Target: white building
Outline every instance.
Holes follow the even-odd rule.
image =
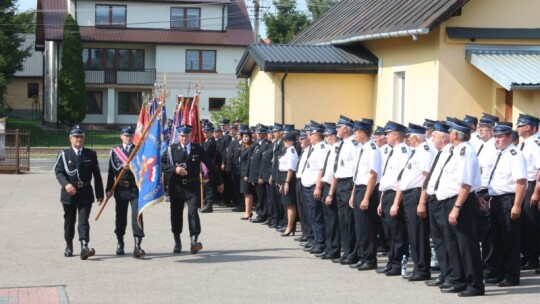
[[[219,110],[228,100],[236,95],[237,80],[235,73],[236,67],[246,47],[253,42],[253,33],[244,0],[137,0],[117,1],[95,0],[38,0],[38,19],[36,33],[36,49],[44,52],[44,121],[51,124],[57,123],[57,93],[64,20],[69,12],[79,23],[83,46],[83,60],[85,67],[88,109],[84,124],[132,124],[136,121],[142,99],[142,92],[150,93],[155,82],[163,82],[166,74],[168,88],[171,92],[166,105],[172,117],[175,96],[182,90],[186,96],[188,83],[193,88],[198,82],[203,85],[200,103],[201,118],[210,118],[210,111]],[[192,88],[190,97],[195,93]]]

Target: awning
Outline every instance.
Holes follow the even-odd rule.
[[[540,90],[540,47],[532,46],[503,46],[475,45],[466,47],[466,57],[468,61],[508,91],[513,90]]]

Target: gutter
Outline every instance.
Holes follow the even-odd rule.
[[[330,45],[349,44],[360,41],[373,40],[378,39],[400,37],[422,35],[426,35],[431,31],[426,28],[422,29],[418,29],[398,31],[381,33],[365,35],[357,36],[345,39],[338,39],[332,40],[328,42],[323,42],[315,45]]]
[[[281,115],[281,124],[284,124],[285,122],[285,81],[288,75],[288,71],[286,70],[284,75],[282,79],[281,80],[281,106],[282,110]]]

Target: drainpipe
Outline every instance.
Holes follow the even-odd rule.
[[[281,124],[284,124],[285,120],[285,79],[286,79],[288,75],[288,71],[285,71],[285,73],[282,79],[281,80],[281,106],[282,110],[281,117]]]

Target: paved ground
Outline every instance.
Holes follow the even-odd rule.
[[[462,299],[453,294],[441,294],[437,288],[428,288],[422,282],[410,283],[398,277],[389,278],[372,272],[359,272],[318,259],[302,251],[292,237],[282,237],[264,226],[239,220],[240,214],[222,208],[213,213],[202,215],[203,233],[200,237],[205,249],[197,255],[188,254],[173,255],[168,203],[163,203],[148,210],[145,214],[146,237],[142,245],[148,256],[140,261],[128,255],[121,257],[115,256],[114,213],[114,200],[106,209],[99,221],[93,221],[98,206],[92,212],[91,243],[98,255],[84,262],[77,257],[63,258],[64,245],[62,223],[62,210],[59,200],[59,186],[50,171],[51,161],[34,161],[31,173],[20,175],[0,175],[0,303],[64,303],[61,298],[64,291],[69,303],[173,303],[186,302],[209,303],[404,303],[537,303],[540,290],[540,276],[527,272],[523,273],[521,286],[513,288],[488,287],[486,297],[471,299]],[[53,294],[56,289],[58,300],[46,302],[46,294]],[[188,247],[188,235],[182,234],[183,243]],[[132,241],[127,237],[127,251],[131,251]],[[34,297],[25,302],[25,295]],[[42,289],[41,293],[32,288]]]

